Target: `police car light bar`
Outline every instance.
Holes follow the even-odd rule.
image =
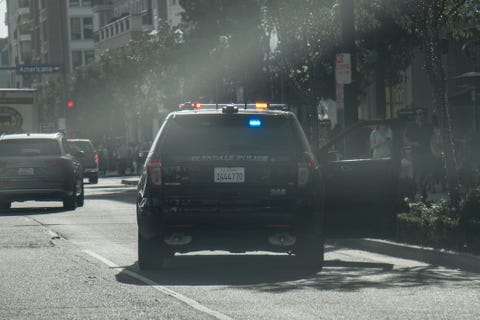
[[[202,103],[198,102],[194,103],[190,102],[186,102],[179,105],[179,109],[182,110],[216,109],[220,109],[225,106],[234,106],[240,108],[246,109],[269,110],[276,110],[287,111],[289,110],[287,104],[271,104],[263,102],[258,102],[254,104],[244,104],[222,103]]]

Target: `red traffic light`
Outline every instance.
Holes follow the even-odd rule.
[[[69,108],[73,108],[74,104],[75,103],[71,100],[68,100],[67,103],[67,107]]]

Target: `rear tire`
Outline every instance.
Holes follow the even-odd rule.
[[[0,210],[9,210],[11,207],[11,202],[9,201],[1,201],[0,204]]]
[[[89,183],[92,184],[97,184],[98,182],[98,175],[94,176],[93,176],[89,178]]]
[[[82,188],[81,195],[76,198],[76,203],[78,207],[83,207],[84,205],[84,190],[83,181],[82,183]]]
[[[173,256],[173,252],[164,244],[162,240],[158,238],[150,239],[144,239],[139,232],[138,237],[138,258],[139,268],[142,270],[160,269],[164,268],[166,259]]]
[[[76,209],[77,205],[77,201],[76,192],[75,187],[71,196],[68,196],[63,199],[63,207],[65,210],[72,211]]]
[[[308,239],[311,241],[304,239],[299,242],[295,251],[295,256],[300,266],[308,268],[314,268],[318,270],[322,270],[324,263],[324,241],[320,239]]]

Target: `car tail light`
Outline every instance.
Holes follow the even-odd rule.
[[[99,162],[99,158],[98,153],[95,152],[94,157],[94,161],[98,166]]]
[[[150,180],[153,186],[160,187],[162,183],[162,167],[161,160],[159,159],[152,158],[148,159],[146,164],[147,172],[148,175]]]
[[[305,187],[308,182],[315,166],[315,161],[311,155],[309,154],[305,154],[303,155],[302,155],[298,162],[298,186],[301,187]]]

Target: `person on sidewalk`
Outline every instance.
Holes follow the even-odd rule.
[[[387,127],[385,123],[379,123],[374,130],[370,133],[370,147],[372,151],[372,156],[374,159],[383,158],[391,158],[391,149],[392,133],[391,129]]]

